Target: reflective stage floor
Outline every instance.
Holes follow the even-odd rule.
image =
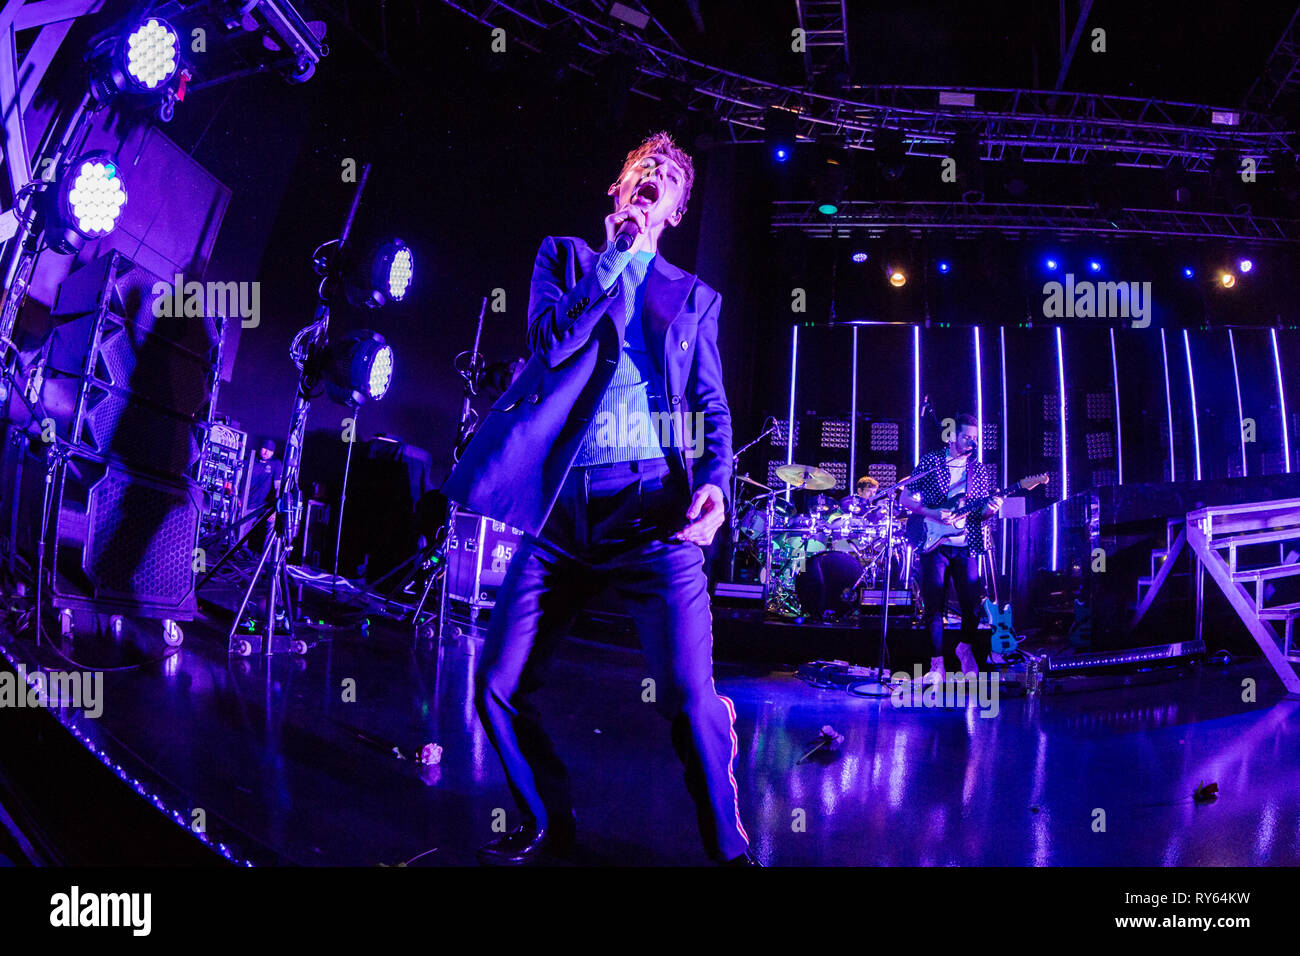
[[[1297,864],[1300,854],[1300,703],[1285,700],[1268,667],[1250,661],[1195,668],[1190,678],[1129,688],[1034,697],[1000,697],[995,716],[977,707],[907,707],[812,687],[771,667],[718,663],[716,685],[736,702],[741,812],[759,858],[767,865],[1163,865]],[[165,807],[188,822],[201,807],[211,839],[253,863],[437,866],[474,864],[476,848],[494,836],[493,822],[519,822],[498,763],[472,708],[471,677],[482,643],[467,635],[413,650],[406,632],[377,621],[367,632],[339,631],[301,656],[229,658],[220,628],[188,624],[184,645],[165,660],[105,674],[103,716],[74,723]],[[665,721],[642,697],[643,668],[639,652],[575,639],[564,644],[539,701],[558,751],[570,766],[579,818],[578,865],[694,865],[707,863]],[[100,667],[162,655],[162,643],[139,646],[86,636],[64,649],[72,658]],[[825,724],[844,736],[842,748],[826,760],[798,760]],[[14,661],[39,654],[28,639],[2,639]],[[438,766],[424,766],[415,759],[426,743],[443,748]],[[1201,805],[1192,792],[1217,782],[1218,799]],[[1255,679],[1259,701],[1243,703],[1243,680]]]

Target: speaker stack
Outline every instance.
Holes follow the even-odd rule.
[[[40,432],[57,435],[68,454],[54,487],[45,557],[54,607],[183,620],[195,617],[195,556],[204,497],[197,474],[217,367],[218,325],[216,318],[155,316],[154,300],[171,294],[171,284],[114,251],[82,267],[63,282],[51,313],[53,328],[35,352],[22,356],[28,397],[39,399],[43,422],[26,422],[14,444],[38,453],[10,455],[7,469],[20,491],[12,516],[12,536],[35,562],[46,470]],[[10,413],[23,406],[12,399]]]

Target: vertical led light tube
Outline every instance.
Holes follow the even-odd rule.
[[[1112,361],[1112,376],[1115,407],[1115,423],[1117,474],[1117,483],[1123,485],[1123,478],[1122,423],[1120,405],[1120,395],[1118,383],[1117,358],[1117,353],[1114,328],[1109,329]]]
[[[856,493],[856,428],[857,418],[858,338],[859,327],[855,324],[852,328],[852,342],[850,404],[850,440],[848,473],[846,480],[848,494]]]
[[[1194,372],[1190,348],[1190,341],[1188,329],[1184,329],[1183,334],[1189,381],[1189,390],[1191,403],[1193,431],[1195,464],[1195,477],[1198,482],[1202,478],[1198,415],[1196,398]]]
[[[1274,357],[1276,378],[1278,389],[1280,413],[1281,417],[1285,473],[1291,473],[1291,460],[1289,446],[1289,436],[1288,423],[1282,373],[1276,330],[1270,330]]]
[[[1244,412],[1240,387],[1239,371],[1233,330],[1229,328],[1229,339],[1238,412],[1238,431],[1241,454],[1242,476],[1248,476],[1248,467],[1245,443]]]
[[[1066,421],[1066,397],[1062,329],[1058,326],[1055,331],[1058,373],[1058,402],[1061,479],[1060,501],[1064,502],[1069,493],[1067,426]],[[1053,524],[1052,571],[1058,570],[1059,519],[1060,505],[1053,507]]]
[[[977,460],[983,463],[984,457],[983,452],[984,416],[982,382],[981,343],[979,326],[973,326],[974,367],[976,391],[976,415],[979,425],[979,436],[977,450]]]
[[[921,403],[920,360],[920,326],[913,325],[913,369],[914,399],[912,405],[913,429],[913,452],[912,461],[913,467],[920,457],[920,407]]]
[[[1005,327],[999,327],[1000,351],[1001,411],[1000,440],[1002,455],[1002,473],[1001,482],[1003,486],[1009,484],[1008,416]],[[1007,549],[1008,523],[1002,520],[999,524],[1001,529],[1001,571],[1005,575],[1007,571]]]
[[[1166,401],[1169,454],[1169,481],[1174,481],[1176,477],[1173,421],[1166,337],[1163,327],[1160,331],[1161,336],[1162,358]]]
[[[793,463],[793,441],[795,410],[795,401],[798,337],[798,325],[792,325],[792,338],[788,411],[787,430],[787,455],[786,464]],[[785,500],[789,503],[791,492],[790,485],[785,488]]]

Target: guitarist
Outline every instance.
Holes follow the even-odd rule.
[[[899,501],[908,510],[923,517],[947,523],[953,522],[952,500],[962,494],[970,504],[987,498],[986,504],[967,514],[965,527],[943,539],[937,547],[920,555],[924,623],[930,635],[931,663],[924,680],[941,682],[945,676],[943,640],[947,580],[951,577],[961,609],[962,637],[955,650],[963,673],[977,673],[980,662],[987,659],[987,647],[976,658],[971,647],[977,638],[980,602],[983,588],[979,557],[992,551],[992,522],[986,520],[998,514],[1005,499],[991,496],[998,490],[995,468],[978,461],[975,453],[981,434],[977,418],[963,413],[955,419],[956,429],[946,448],[923,455],[914,471],[930,473],[908,484]]]

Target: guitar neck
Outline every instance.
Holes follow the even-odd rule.
[[[967,504],[954,513],[960,515],[968,514],[985,506],[992,498],[999,497],[1008,497],[1019,492],[1023,491],[1019,482],[1017,482],[986,497]]]

